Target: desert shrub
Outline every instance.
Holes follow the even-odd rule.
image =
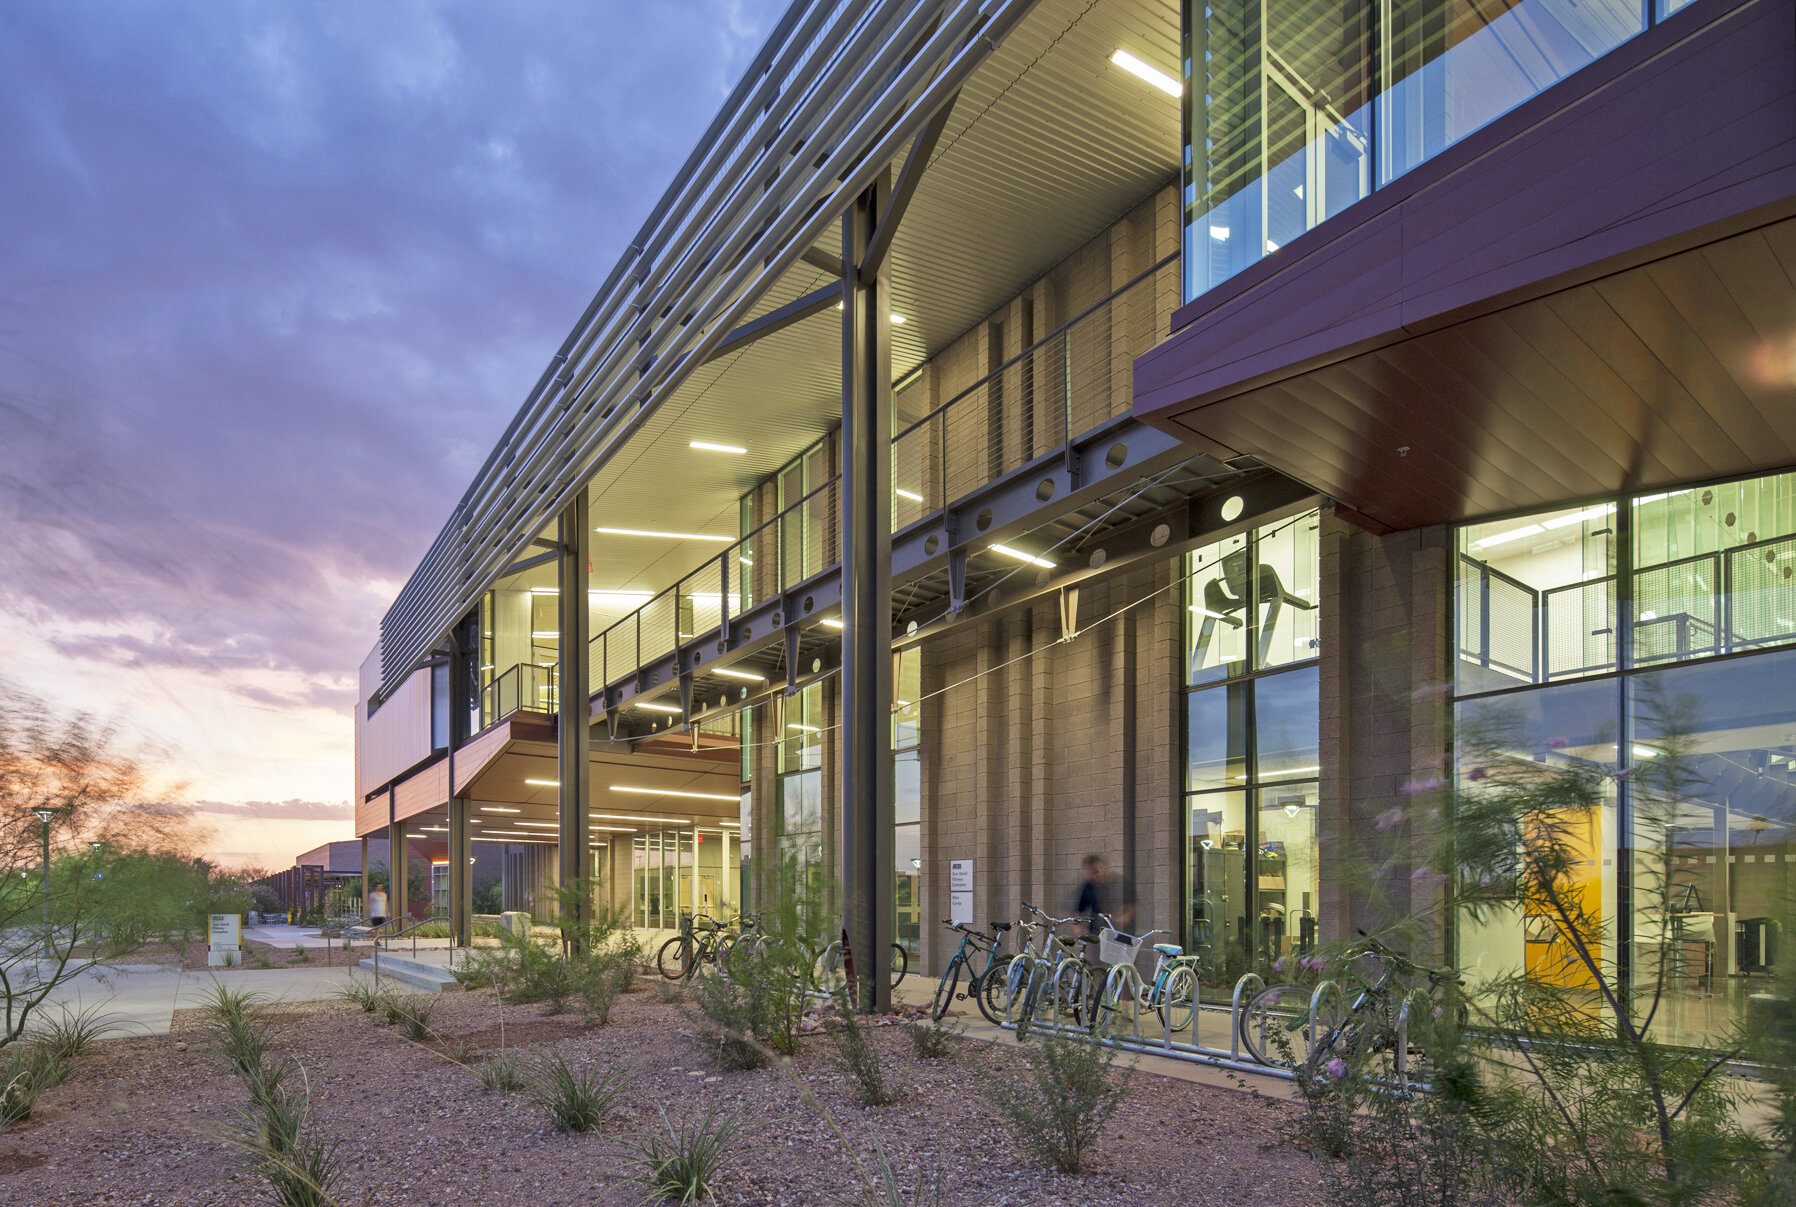
[[[834,1002],[838,1023],[830,1032],[835,1063],[847,1076],[859,1101],[865,1106],[885,1106],[897,1101],[899,1095],[896,1087],[888,1083],[868,1023],[856,1013],[845,990],[835,994]]]
[[[528,1082],[527,1072],[521,1060],[514,1052],[502,1051],[488,1055],[478,1068],[479,1076],[484,1089],[502,1092],[515,1092],[524,1088]]]
[[[304,945],[296,944],[294,948],[293,954],[291,962],[299,964],[310,963],[312,958],[308,949]]]
[[[557,1131],[589,1132],[596,1129],[606,1115],[622,1097],[626,1088],[627,1068],[617,1068],[605,1073],[597,1068],[576,1069],[558,1054],[543,1059],[536,1068],[527,1089],[530,1099],[547,1111]]]
[[[1111,1076],[1117,1053],[1110,1047],[1050,1031],[1037,1031],[1022,1068],[998,1066],[989,1072],[981,1088],[987,1100],[1008,1123],[1022,1149],[1071,1175],[1082,1171],[1086,1157],[1128,1091],[1132,1066],[1116,1080]]]
[[[909,1023],[906,1027],[916,1056],[923,1059],[938,1059],[954,1057],[957,1053],[966,1030],[965,1025],[945,1015],[941,1020],[921,1019]]]
[[[69,1061],[79,1056],[96,1040],[119,1027],[117,1016],[100,1011],[98,1005],[79,1010],[71,1010],[64,1006],[55,1016],[39,1016],[28,1035],[30,1042],[55,1052],[60,1060]]]
[[[413,1040],[422,1041],[430,1037],[430,1022],[436,1003],[429,994],[413,994],[399,1000],[399,1021],[408,1037]]]
[[[788,859],[775,870],[770,905],[760,914],[761,938],[752,954],[730,959],[727,974],[708,967],[695,973],[689,987],[690,995],[726,1066],[757,1069],[765,1063],[767,1049],[784,1056],[797,1053],[800,1041],[799,1027],[812,1001],[808,988],[815,952],[820,949],[821,890],[812,878],[802,873],[795,861]]]
[[[0,1132],[12,1124],[29,1118],[43,1092],[62,1082],[67,1077],[67,1062],[52,1048],[37,1043],[12,1044],[0,1052]]]
[[[351,975],[335,992],[338,998],[360,1008],[363,1012],[372,1014],[381,1011],[384,1004],[384,994],[371,983]]]
[[[714,1101],[703,1112],[676,1123],[669,1117],[665,1107],[659,1107],[662,1129],[649,1131],[636,1139],[622,1142],[621,1148],[633,1170],[630,1176],[645,1186],[649,1200],[686,1204],[700,1202],[713,1197],[717,1174],[730,1154],[741,1150],[740,1139],[748,1125],[740,1111],[724,1114]]]

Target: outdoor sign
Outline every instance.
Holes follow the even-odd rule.
[[[956,924],[972,925],[974,916],[974,860],[967,859],[950,861],[950,909],[951,921]]]
[[[231,967],[241,962],[241,914],[217,914],[210,916],[208,965],[214,967],[220,966]]]

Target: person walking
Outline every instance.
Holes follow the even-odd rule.
[[[1113,873],[1102,856],[1094,853],[1086,855],[1081,863],[1083,879],[1074,909],[1075,916],[1085,919],[1083,925],[1088,933],[1095,933],[1102,925],[1100,915],[1106,915],[1120,933],[1133,934],[1136,904],[1133,885],[1127,878]]]
[[[387,920],[389,908],[387,894],[383,888],[375,887],[369,892],[369,921],[372,926],[380,926]]]

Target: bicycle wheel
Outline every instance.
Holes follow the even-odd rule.
[[[1124,1025],[1122,1013],[1126,1008],[1125,1001],[1131,1001],[1140,994],[1139,977],[1134,975],[1135,985],[1129,985],[1134,970],[1131,965],[1119,964],[1112,968],[1096,998],[1094,1011],[1093,1034],[1102,1037],[1109,1037],[1133,1029]]]
[[[1176,1033],[1192,1026],[1198,989],[1197,977],[1190,965],[1177,965],[1170,970],[1160,992],[1158,1008],[1169,1033]]]
[[[963,959],[957,955],[952,958],[939,983],[932,1002],[932,1020],[939,1021],[944,1017],[952,1001],[957,988],[962,969]]]
[[[842,944],[838,941],[829,944],[814,956],[810,970],[810,982],[812,990],[833,995],[845,987],[846,980],[842,968]]]
[[[1261,1063],[1286,1067],[1301,1067],[1307,1064],[1318,1041],[1326,1045],[1339,1023],[1338,1004],[1332,1002],[1324,1006],[1322,1017],[1313,1019],[1308,1015],[1313,991],[1308,986],[1283,984],[1269,987],[1258,994],[1244,1008],[1240,1022],[1241,1039],[1250,1053]]]
[[[680,935],[667,940],[660,949],[657,958],[657,968],[663,977],[670,980],[676,980],[685,976],[693,961],[693,942],[688,936]]]
[[[995,958],[974,983],[971,992],[982,1015],[993,1025],[1003,1025],[1009,998],[1007,987],[1010,968],[1016,957]]]
[[[740,936],[733,934],[726,934],[718,943],[712,955],[712,960],[716,967],[721,971],[727,970],[729,955]]]
[[[894,989],[902,982],[908,970],[908,953],[901,945],[894,943],[891,948],[891,984]]]
[[[1089,1015],[1082,1016],[1081,1011],[1086,993],[1087,978],[1084,965],[1076,959],[1069,958],[1061,961],[1054,972],[1052,987],[1059,1013],[1071,1015],[1076,1026],[1088,1021]]]

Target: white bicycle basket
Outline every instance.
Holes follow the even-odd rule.
[[[1105,964],[1112,965],[1133,962],[1140,947],[1140,941],[1110,928],[1104,928],[1099,933],[1099,961]]]

